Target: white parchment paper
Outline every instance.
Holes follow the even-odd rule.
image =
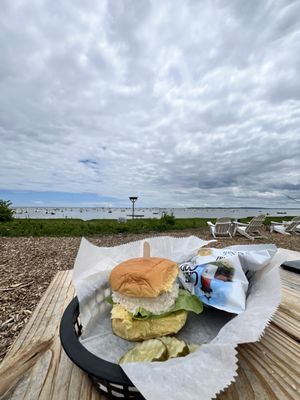
[[[186,325],[176,336],[189,342],[201,345],[198,351],[183,358],[172,359],[165,362],[147,363],[130,363],[121,365],[125,372],[144,397],[149,400],[165,399],[180,400],[184,397],[187,400],[204,400],[213,398],[218,392],[226,387],[233,381],[237,370],[236,347],[239,343],[253,342],[259,339],[280,301],[280,280],[278,267],[285,259],[284,255],[277,253],[266,267],[252,276],[248,291],[246,311],[237,316],[219,310],[206,308],[200,316],[190,313]],[[97,247],[83,238],[76,258],[73,275],[73,281],[80,306],[80,317],[84,330],[81,339],[84,346],[91,352],[101,358],[115,363],[133,344],[112,334],[110,318],[111,306],[103,300],[110,293],[108,278],[112,268],[123,260],[142,256],[144,241],[150,242],[151,256],[165,257],[181,263],[198,253],[199,248],[209,243],[193,236],[186,238],[176,238],[164,236],[146,239],[114,247]],[[251,246],[254,252],[256,246]]]

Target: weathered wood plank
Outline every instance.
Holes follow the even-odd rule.
[[[300,274],[294,273],[296,272],[291,272],[282,268],[280,270],[280,274],[283,287],[290,289],[293,289],[300,293]]]
[[[300,400],[300,389],[299,380],[300,362],[299,358],[300,350],[300,346],[297,342],[300,338],[300,275],[281,269],[282,291],[281,303],[270,324],[260,342],[238,346],[238,356],[239,364],[238,375],[234,383],[217,397],[218,400],[226,400],[287,399]]]
[[[74,290],[72,285],[71,285],[72,271],[62,271],[57,273],[55,277],[50,284],[47,290],[37,306],[29,321],[25,326],[21,333],[16,340],[7,355],[3,362],[4,363],[15,353],[21,348],[31,343],[33,339],[43,338],[43,341],[54,337],[64,309],[74,296]]]
[[[282,295],[281,300],[280,306],[275,314],[272,319],[272,323],[274,324],[284,331],[289,335],[300,342],[300,292],[290,288],[283,286],[281,290]]]
[[[71,282],[72,271],[63,271],[58,273],[38,305],[29,322],[11,348],[1,367],[6,367],[24,353],[26,358],[26,351],[34,351],[39,340],[48,344],[44,352],[38,353],[33,367],[29,367],[25,375],[23,370],[18,382],[13,384],[11,389],[1,399],[10,400],[102,400],[106,398],[100,395],[92,385],[88,377],[73,364],[65,354],[61,347],[58,332],[61,317],[65,308],[75,294]],[[297,279],[293,279],[295,274],[283,271],[283,283],[281,304],[274,318],[260,342],[238,346],[238,353],[239,367],[236,382],[218,396],[218,400],[249,400],[272,399],[288,399],[295,400],[300,398],[299,374],[300,366],[299,362],[300,346],[294,338],[299,338],[299,310],[300,286]],[[15,367],[21,367],[15,362]]]
[[[295,339],[296,341],[300,341],[300,324],[299,320],[292,317],[287,314],[281,309],[279,309],[274,316],[271,322],[285,332],[289,334],[289,336]]]
[[[36,343],[40,340],[44,342],[52,339],[50,346],[42,353],[38,357],[33,367],[28,370],[26,374],[20,375],[20,379],[6,394],[2,399],[9,400],[47,400],[73,400],[81,399],[96,400],[105,399],[92,386],[89,378],[72,363],[64,352],[61,346],[58,332],[61,318],[64,310],[74,296],[74,289],[71,283],[72,271],[62,271],[57,274],[39,303],[30,320],[13,345],[1,366],[2,369],[12,363],[11,368],[20,370],[20,360],[14,362],[15,357],[24,352],[34,353],[36,347]]]
[[[299,372],[300,368],[299,356],[300,352],[300,345],[294,340],[275,326],[271,324],[266,331],[260,342],[242,345],[238,346],[238,364],[239,362],[238,376],[233,384],[216,398],[219,400],[227,400],[238,399],[242,400],[271,399],[283,399],[298,400],[300,396]]]

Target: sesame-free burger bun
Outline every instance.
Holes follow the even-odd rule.
[[[178,274],[179,270],[176,263],[167,259],[155,257],[150,257],[148,258],[133,258],[121,263],[114,268],[111,273],[109,278],[111,289],[121,294],[133,297],[139,297],[154,298],[165,292],[171,291],[174,282]]]

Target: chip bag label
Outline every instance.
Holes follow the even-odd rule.
[[[179,279],[182,286],[200,299],[204,304],[232,313],[238,314],[244,311],[246,307],[246,295],[249,284],[246,273],[250,276],[256,271],[264,267],[271,260],[272,256],[267,250],[251,251],[243,251],[228,249],[203,248],[199,250],[198,254],[189,261],[180,265]]]

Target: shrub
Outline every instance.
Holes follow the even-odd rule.
[[[2,222],[11,221],[13,218],[14,211],[11,208],[12,203],[9,201],[0,200],[0,221]]]
[[[162,224],[171,225],[175,225],[175,218],[172,212],[170,215],[166,213],[164,213],[160,219],[160,220]]]

